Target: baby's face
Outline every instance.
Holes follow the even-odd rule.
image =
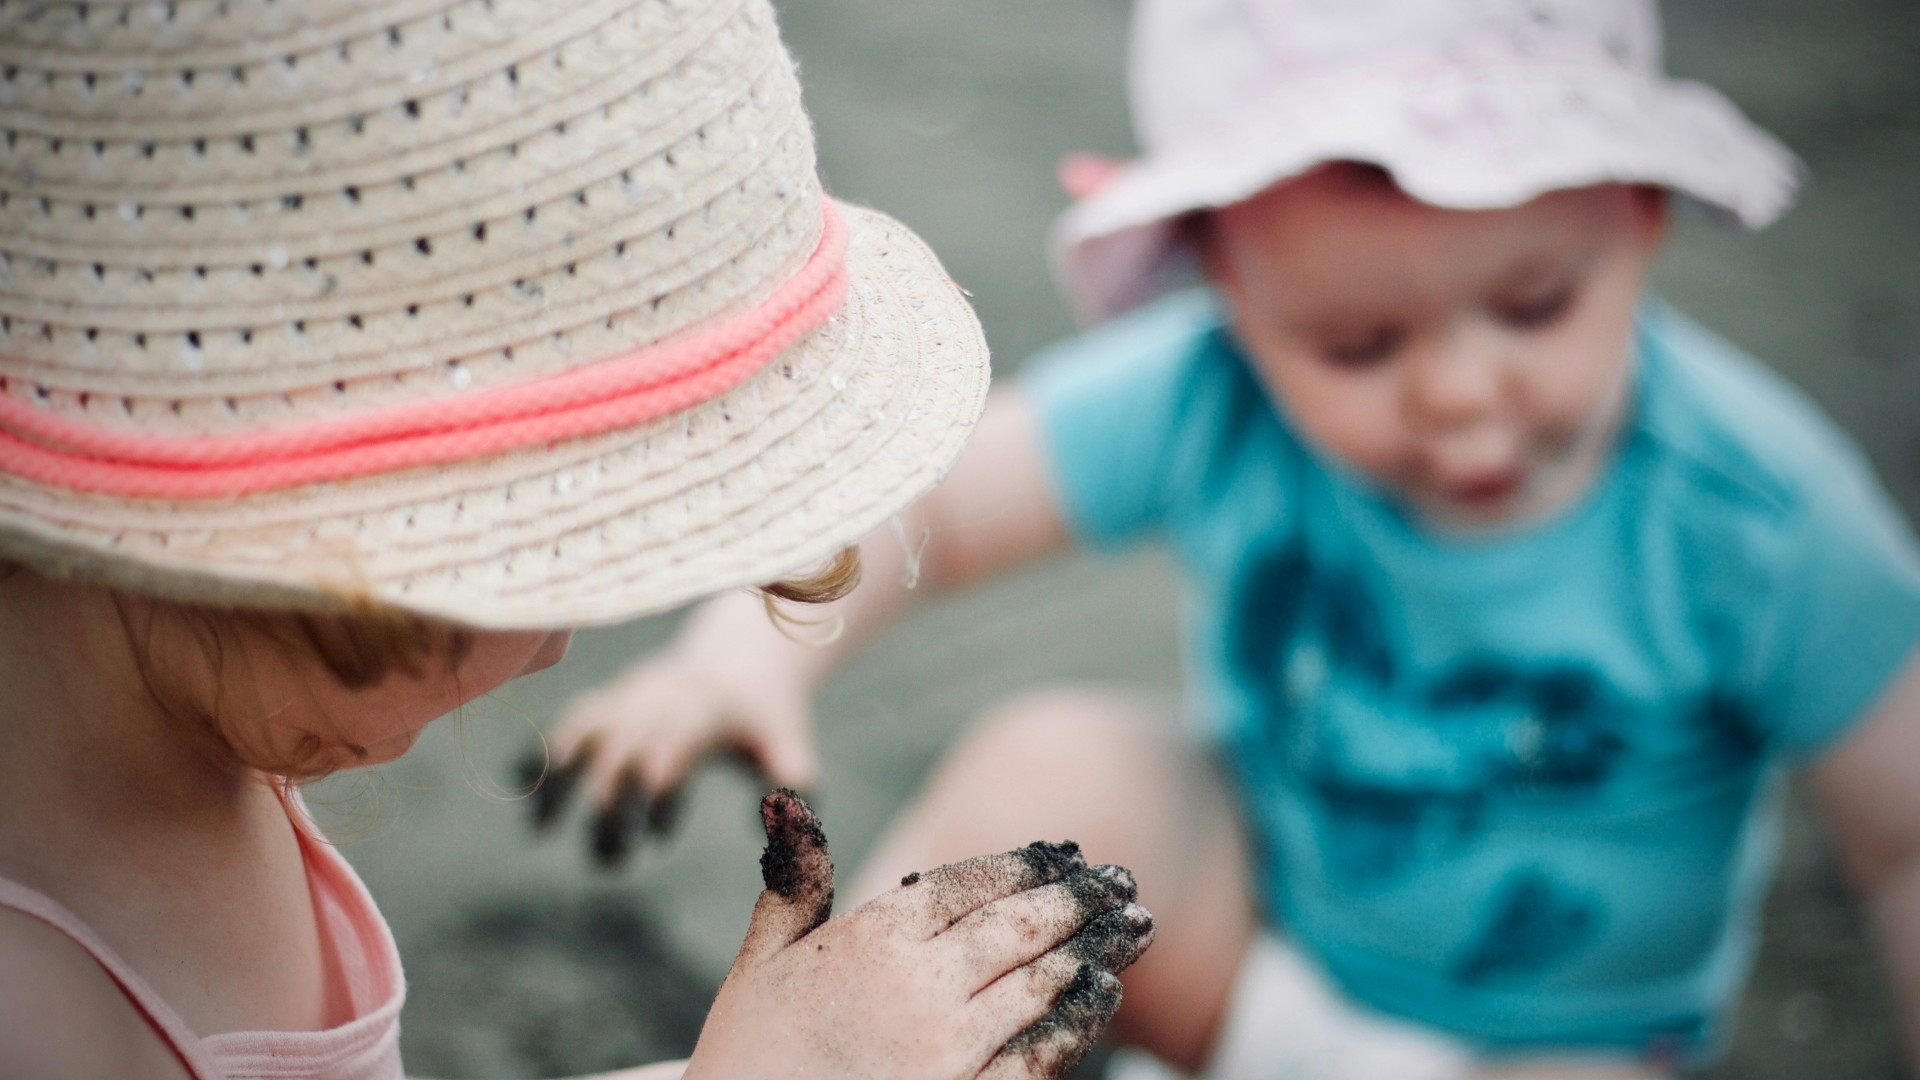
[[[1603,461],[1628,397],[1633,312],[1644,274],[1664,230],[1664,203],[1659,193],[1620,184],[1554,192],[1516,208],[1487,211],[1446,210],[1416,202],[1374,169],[1331,165],[1216,213],[1205,245],[1209,272],[1229,302],[1238,333],[1268,391],[1310,443],[1396,492],[1418,516],[1446,526],[1473,529],[1531,520],[1563,507],[1583,492]]]

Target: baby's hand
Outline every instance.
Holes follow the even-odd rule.
[[[545,827],[556,819],[571,792],[584,784],[586,798],[596,810],[592,848],[602,865],[617,866],[629,852],[632,834],[643,825],[656,834],[670,828],[685,777],[702,758],[721,751],[743,759],[777,785],[802,788],[811,786],[818,768],[812,745],[810,706],[805,690],[774,679],[720,671],[670,650],[645,662],[607,684],[572,700],[552,735],[550,757],[531,753],[520,767],[522,784],[534,785],[531,806],[536,825]]]
[[[1023,1080],[1064,1076],[1092,1044],[1120,1004],[1118,972],[1138,958],[1152,938],[1152,918],[1135,903],[1132,875],[1117,867],[1087,867],[1074,844],[1038,844],[929,871],[842,917],[829,920],[834,883],[824,835],[811,811],[791,792],[774,792],[761,803],[769,843],[761,863],[767,888],[756,906],[745,943],[716,999],[686,1073],[687,1079],[813,1077]]]

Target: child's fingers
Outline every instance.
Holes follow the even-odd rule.
[[[657,778],[656,758],[678,738],[674,733],[683,730],[685,726],[679,713],[686,707],[682,702],[658,702],[615,725],[610,724],[595,737],[596,751],[585,780],[585,798],[604,811],[613,808],[628,775],[645,791],[661,791],[671,785]]]
[[[657,836],[664,835],[672,829],[677,820],[684,790],[684,783],[658,793],[653,796],[647,808],[645,822],[648,833]]]
[[[596,740],[591,758],[586,761],[580,783],[581,799],[598,813],[603,813],[613,805],[624,777],[633,775],[632,741],[624,736]]]
[[[698,761],[713,746],[713,734],[707,725],[699,723],[700,718],[683,713],[658,724],[644,744],[635,747],[634,757],[641,781],[650,791],[668,791],[679,787]]]
[[[1118,973],[1136,962],[1152,942],[1156,928],[1151,915],[1143,906],[1130,902],[1123,907],[1099,915],[1091,920],[1061,947],[1067,954],[1109,972]]]
[[[515,761],[512,767],[517,786],[530,793],[533,789],[544,780],[548,769],[550,747],[543,742],[537,742],[525,749]]]
[[[607,728],[616,727],[620,709],[620,700],[609,687],[577,695],[567,703],[548,737],[551,756],[557,761],[567,760],[574,756],[584,742],[595,740]]]
[[[1000,978],[1003,974],[1073,939],[1100,918],[1129,905],[1137,893],[1130,874],[1114,866],[1074,870],[1055,882],[996,900],[969,913],[935,939],[968,974],[967,992],[971,993]],[[1115,948],[1084,948],[1082,959],[1096,964]],[[1124,933],[1131,928],[1123,921],[1119,924],[1102,923],[1103,930]]]
[[[1090,966],[1061,949],[1054,949],[1011,971],[975,993],[968,1003],[983,1045],[976,1069],[987,1070],[1002,1056],[1008,1044],[1048,1016],[1067,989],[1090,976],[1083,974]]]
[[[978,908],[1021,891],[1047,885],[1086,865],[1077,843],[1068,841],[1061,843],[1037,842],[1010,852],[978,857],[925,872],[915,883],[877,898],[873,903],[896,909],[905,931],[927,939],[941,933]]]
[[[827,920],[831,913],[834,888],[834,873],[825,835],[815,814],[798,795],[784,788],[768,794],[761,802],[761,815],[768,842],[760,860],[765,889],[755,905],[745,940],[735,966],[756,963],[806,935]]]
[[[642,823],[647,801],[645,793],[630,768],[621,774],[612,799],[595,818],[592,833],[592,849],[596,862],[604,869],[614,869],[621,865],[630,853],[632,836]]]
[[[1087,964],[1079,964],[1044,1014],[1008,1041],[979,1073],[980,1080],[1054,1080],[1069,1073],[1095,1043],[1119,1007],[1122,993],[1120,980],[1114,974]]]
[[[571,756],[562,758],[536,750],[525,757],[518,767],[519,779],[529,790],[528,797],[531,815],[536,828],[548,828],[559,816],[567,799],[578,783],[594,751],[594,744],[589,741],[578,744]]]
[[[1056,1077],[1071,1070],[1110,1021],[1120,1002],[1120,984],[1115,974],[1135,962],[1153,941],[1154,929],[1151,915],[1138,905],[1131,902],[1097,916],[1064,943],[979,990],[972,1003],[986,1015],[1024,1025],[983,1069],[982,1077]]]

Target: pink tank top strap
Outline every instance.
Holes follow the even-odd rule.
[[[8,879],[0,878],[0,908],[12,910],[43,922],[78,945],[107,973],[160,1039],[167,1044],[195,1080],[226,1080],[226,1072],[207,1054],[198,1036],[189,1029],[183,1020],[109,945],[68,909],[44,894]]]
[[[317,834],[295,792],[288,809],[296,821],[313,904],[323,943],[351,998],[353,1020],[322,1031],[239,1031],[200,1036],[96,933],[59,902],[24,885],[0,877],[0,909],[10,909],[42,921],[83,948],[113,980],[154,1031],[168,1045],[195,1080],[402,1080],[398,1038],[405,987],[398,953],[388,927],[361,881],[343,857]]]
[[[404,1000],[404,982],[398,952],[388,926],[354,870],[331,844],[320,838],[295,791],[291,809],[302,827],[300,836],[316,915],[326,946],[337,963],[353,1005],[354,1020],[320,1032],[234,1032],[206,1036],[204,1046],[234,1080],[277,1080],[296,1076],[305,1080],[403,1080],[399,1044],[399,1018]]]

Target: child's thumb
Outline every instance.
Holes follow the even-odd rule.
[[[797,940],[829,919],[834,896],[834,872],[824,832],[815,814],[796,792],[783,788],[767,794],[761,802],[761,814],[768,842],[760,860],[765,888],[756,904],[739,958],[743,961],[766,957]]]

